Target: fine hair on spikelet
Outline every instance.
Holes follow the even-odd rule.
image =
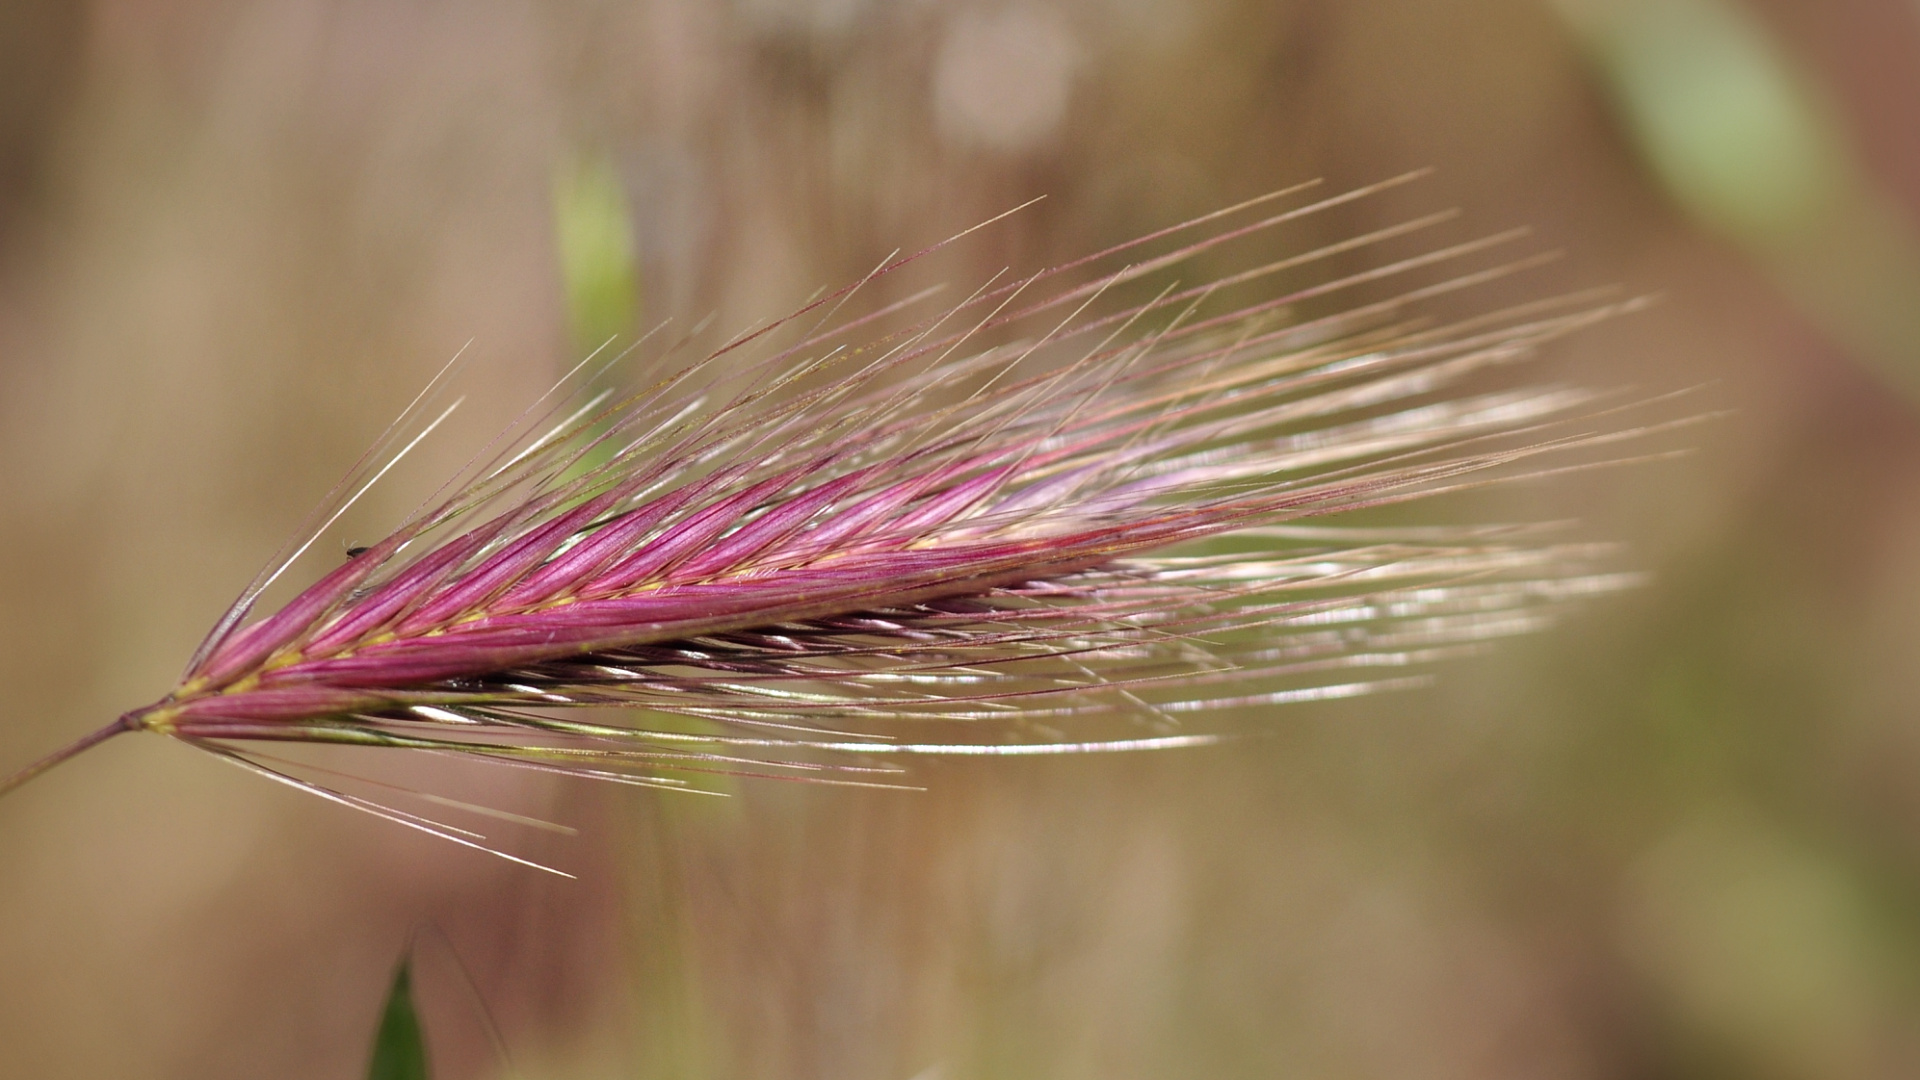
[[[387,537],[360,548],[273,614],[255,618],[257,599],[364,490],[441,422],[450,364],[216,624],[168,694],[0,783],[1,792],[121,731],[157,732],[300,790],[523,863],[474,832],[353,794],[352,778],[267,753],[275,742],[404,749],[601,781],[691,791],[714,773],[904,787],[913,756],[1092,753],[1194,746],[1231,736],[1209,714],[1419,686],[1431,664],[1546,625],[1572,601],[1632,584],[1605,545],[1574,542],[1552,524],[1402,527],[1318,521],[1470,487],[1623,461],[1616,444],[1686,421],[1632,423],[1603,393],[1564,385],[1474,385],[1558,339],[1638,305],[1600,291],[1561,296],[1464,318],[1435,318],[1434,303],[1538,265],[1539,255],[1462,270],[1523,234],[1503,233],[1284,288],[1275,283],[1452,218],[1438,213],[1189,285],[1169,273],[1304,218],[1408,182],[1414,174],[1324,199],[1289,188],[1023,278],[994,277],[957,302],[919,293],[854,314],[862,290],[946,245],[901,258],[777,321],[708,349],[659,328],[640,347],[652,381],[637,393],[596,392],[590,357]],[[437,806],[535,824],[514,814],[423,795]],[[1386,295],[1330,308],[1364,286]]]

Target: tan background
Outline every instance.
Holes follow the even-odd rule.
[[[722,806],[520,785],[427,763],[390,763],[387,774],[569,818],[587,835],[528,847],[583,874],[578,884],[547,879],[287,793],[156,738],[123,738],[0,802],[0,1077],[355,1077],[408,930],[424,926],[419,991],[440,1077],[506,1076],[452,956],[465,962],[522,1077],[908,1077],[1883,1078],[1920,1074],[1920,663],[1920,426],[1898,386],[1920,369],[1920,342],[1901,337],[1899,278],[1841,244],[1810,286],[1794,244],[1739,232],[1661,185],[1607,65],[1607,3],[1180,0],[481,2],[14,0],[0,16],[0,686],[0,767],[11,767],[160,694],[219,609],[438,364],[473,339],[475,406],[343,526],[365,541],[574,357],[552,226],[555,171],[587,152],[610,160],[631,207],[642,320],[713,312],[737,326],[1039,193],[1050,199],[968,250],[962,272],[1036,266],[1313,175],[1338,188],[1433,164],[1435,179],[1322,226],[1337,231],[1458,204],[1477,233],[1524,223],[1570,256],[1528,289],[1617,282],[1667,302],[1563,346],[1548,368],[1599,385],[1692,386],[1735,415],[1702,432],[1688,461],[1505,496],[1627,540],[1658,583],[1446,676],[1435,692],[1257,717],[1276,737],[1240,748],[1144,758],[935,766],[925,796],[748,785]],[[1895,0],[1763,0],[1739,9],[1780,48],[1888,227],[1870,231],[1898,265],[1920,197],[1920,7]],[[1819,285],[1867,305],[1822,307]]]

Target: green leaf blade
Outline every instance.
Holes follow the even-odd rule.
[[[375,1040],[367,1075],[369,1080],[430,1080],[430,1072],[423,1032],[411,993],[410,960],[403,959],[396,973]]]

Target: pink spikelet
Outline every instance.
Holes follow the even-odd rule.
[[[1192,726],[1207,713],[1416,686],[1426,665],[1544,625],[1571,599],[1624,587],[1632,575],[1604,572],[1605,547],[1554,541],[1545,526],[1341,529],[1310,520],[1581,464],[1542,459],[1646,433],[1602,421],[1598,394],[1564,386],[1465,387],[1631,305],[1580,295],[1436,325],[1420,306],[1537,263],[1525,258],[1423,284],[1398,284],[1515,239],[1498,235],[1252,300],[1225,301],[1295,270],[1439,223],[1438,214],[1194,286],[1161,281],[1199,256],[1407,178],[1292,209],[1270,209],[1301,189],[1270,195],[1019,281],[991,281],[961,302],[913,319],[918,297],[857,318],[842,313],[860,288],[910,258],[692,362],[663,358],[657,383],[625,400],[551,392],[413,517],[265,617],[248,622],[259,594],[320,532],[316,529],[240,597],[167,696],[3,782],[1,791],[122,730],[161,733],[320,796],[477,848],[478,835],[318,783],[263,748],[277,742],[411,749],[612,782],[694,790],[700,773],[727,773],[899,787],[902,757],[1096,752],[1198,745],[1220,737]],[[319,513],[333,517],[427,430],[435,382]],[[1293,312],[1383,282],[1396,293],[1318,317]],[[890,319],[909,322],[858,349],[846,343]]]

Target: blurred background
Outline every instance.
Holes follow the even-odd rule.
[[[202,632],[325,490],[444,361],[471,340],[470,409],[345,523],[364,542],[404,515],[476,444],[600,340],[675,316],[740,327],[1039,194],[1048,198],[954,255],[955,282],[1065,259],[1236,200],[1319,176],[1331,191],[1432,165],[1436,176],[1308,227],[1302,245],[1456,205],[1470,234],[1523,225],[1567,256],[1513,295],[1614,283],[1663,303],[1559,345],[1545,372],[1603,387],[1686,388],[1729,417],[1697,430],[1691,458],[1490,495],[1485,515],[1577,514],[1590,535],[1623,539],[1652,586],[1590,605],[1557,630],[1445,670],[1437,690],[1253,717],[1271,740],[1162,756],[924,766],[924,795],[745,784],[723,801],[520,784],[404,760],[383,775],[579,823],[583,837],[516,847],[581,875],[553,880],[298,796],[161,739],[122,738],[0,802],[0,1078],[360,1077],[394,965],[415,934],[417,995],[439,1077],[1154,1078],[1819,1078],[1920,1076],[1920,350],[1920,5],[1907,0],[987,0],[943,3],[870,0],[188,0],[11,0],[0,9],[0,685],[0,770],[13,768],[165,691]]]

